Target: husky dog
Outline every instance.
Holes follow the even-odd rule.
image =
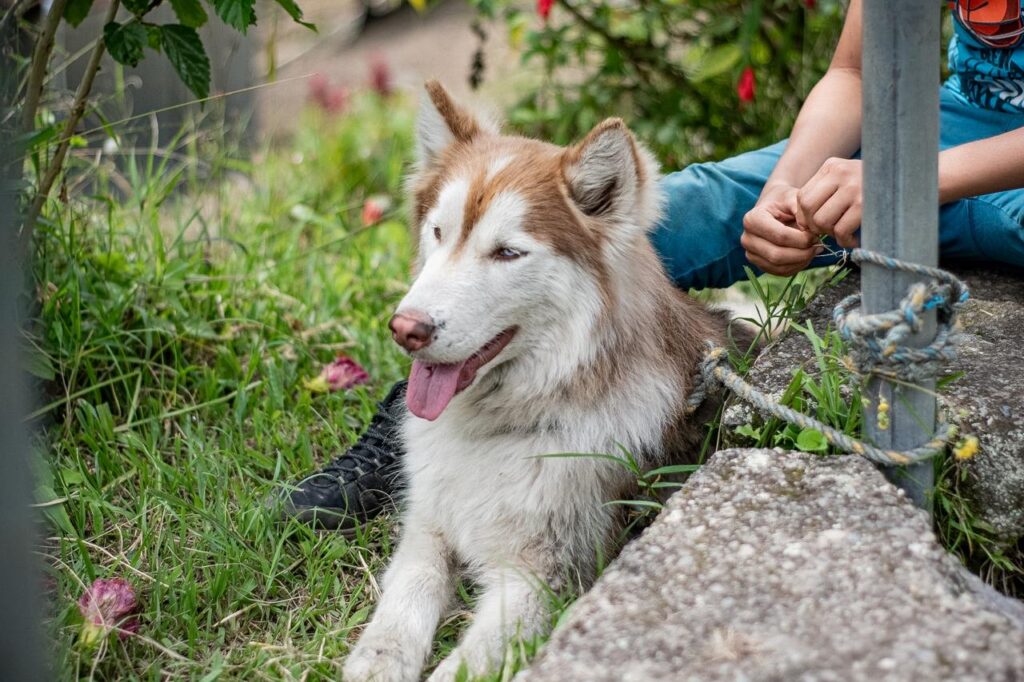
[[[419,241],[416,279],[390,322],[394,337],[414,358],[406,395],[404,472],[408,482],[400,542],[383,579],[381,602],[343,668],[345,681],[401,681],[418,679],[430,651],[436,626],[454,596],[457,569],[465,570],[481,589],[473,620],[456,649],[433,673],[431,680],[452,680],[463,664],[475,676],[499,666],[510,637],[540,634],[550,628],[550,593],[588,585],[595,577],[597,557],[613,552],[622,509],[606,503],[635,494],[636,480],[622,465],[599,457],[541,457],[553,453],[630,453],[647,469],[695,457],[703,425],[699,416],[687,417],[687,406],[706,340],[725,344],[727,321],[672,286],[646,236],[657,219],[661,200],[656,162],[619,119],[606,119],[570,149],[501,133],[454,102],[438,82],[429,82],[417,125],[418,162],[411,180],[413,218]]]

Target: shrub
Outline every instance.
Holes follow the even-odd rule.
[[[606,116],[622,115],[667,166],[677,167],[698,160],[720,158],[775,142],[787,135],[805,95],[826,69],[841,27],[843,13],[841,2],[805,0],[644,0],[638,4],[589,2],[585,0],[539,0],[535,18],[519,4],[502,0],[472,0],[483,17],[505,19],[513,45],[521,47],[524,63],[540,67],[542,75],[510,111],[510,122],[526,133],[561,143],[577,138]]]

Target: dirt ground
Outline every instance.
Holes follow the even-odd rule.
[[[264,48],[259,61],[262,73],[274,72],[274,85],[259,90],[257,96],[258,119],[265,134],[278,135],[288,130],[307,101],[310,77],[317,73],[325,75],[332,86],[360,87],[368,82],[371,62],[381,59],[389,65],[396,87],[416,91],[427,78],[439,78],[455,95],[490,109],[495,109],[511,90],[506,83],[519,72],[519,58],[509,46],[505,27],[499,23],[484,26],[488,36],[485,46],[486,82],[478,92],[471,92],[468,80],[473,56],[480,43],[471,26],[476,11],[462,0],[442,0],[420,15],[407,4],[382,17],[368,17],[363,24],[354,5],[347,0],[307,0],[301,3],[307,18],[318,26],[317,34],[293,24],[285,17],[267,21],[261,28]]]

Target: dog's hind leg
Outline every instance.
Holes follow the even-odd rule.
[[[471,679],[496,669],[502,661],[508,642],[515,637],[526,639],[547,631],[550,626],[550,605],[546,597],[548,593],[542,580],[523,569],[505,568],[488,572],[481,581],[485,588],[476,608],[472,624],[467,630],[459,644],[428,678],[428,682],[451,682],[456,679],[460,667],[465,666]]]
[[[382,581],[382,597],[370,622],[346,661],[343,670],[344,682],[404,682],[418,679],[430,650],[438,622],[454,593],[450,552],[440,535],[411,523],[405,530],[391,564]]]

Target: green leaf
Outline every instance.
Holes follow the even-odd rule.
[[[256,21],[254,9],[254,4],[255,0],[213,0],[213,4],[217,14],[223,21],[241,32],[245,34],[249,26],[254,25]]]
[[[150,48],[159,52],[161,49],[161,32],[159,26],[151,24],[144,24],[147,31],[147,41]]]
[[[123,0],[123,6],[128,10],[137,16],[141,16],[147,13],[151,9],[152,9],[150,0]]]
[[[681,464],[679,465],[670,465],[662,467],[647,472],[643,475],[648,478],[665,475],[673,475],[685,473],[692,473],[700,469],[700,465],[690,464]]]
[[[317,30],[315,25],[311,23],[303,21],[303,13],[301,9],[294,0],[275,0],[279,6],[283,8],[294,21],[314,31]]]
[[[204,25],[208,19],[208,15],[199,0],[170,0],[170,3],[178,19],[182,25],[194,28],[198,28]]]
[[[750,423],[741,425],[734,430],[739,435],[749,438],[756,441],[760,439],[761,435],[760,429],[755,429]]]
[[[709,51],[692,75],[692,81],[700,82],[722,74],[734,68],[742,60],[743,52],[738,45],[730,43],[718,46]]]
[[[145,28],[135,20],[126,23],[110,22],[104,26],[103,33],[104,42],[111,56],[120,63],[131,66],[136,66],[143,56],[143,51],[147,41],[147,33]]]
[[[86,17],[91,9],[94,0],[69,0],[65,8],[63,17],[71,26],[75,27],[79,26]]]
[[[63,500],[50,486],[41,485],[36,488],[36,498],[39,504],[43,505],[43,511],[56,530],[70,536],[76,536],[76,531],[63,505]]]
[[[53,381],[56,376],[56,371],[50,358],[44,353],[37,349],[33,348],[23,353],[27,366],[27,370],[35,377],[47,381]]]
[[[828,443],[823,434],[819,431],[815,429],[804,429],[798,435],[796,439],[796,445],[799,450],[806,452],[825,452],[828,448]]]
[[[176,24],[168,24],[160,27],[161,46],[178,75],[189,89],[200,99],[205,98],[209,95],[210,75],[210,63],[198,34],[194,28]]]

